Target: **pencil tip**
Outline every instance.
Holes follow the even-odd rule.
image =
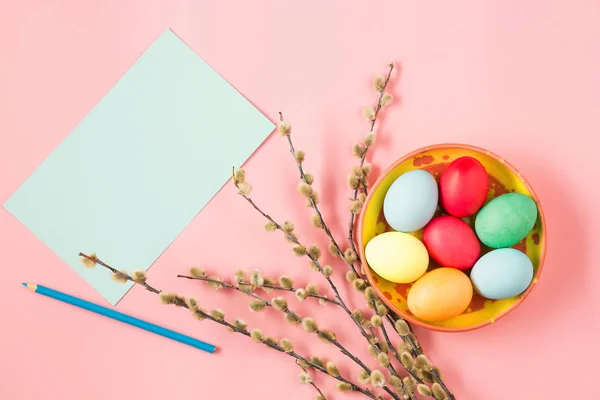
[[[27,283],[25,282],[24,282],[21,284],[25,287],[27,287]]]

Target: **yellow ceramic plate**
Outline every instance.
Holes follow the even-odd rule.
[[[407,294],[411,284],[397,284],[386,280],[377,275],[373,270],[367,267],[365,272],[370,283],[382,299],[393,311],[414,324],[433,330],[454,332],[476,329],[495,322],[515,308],[526,298],[539,279],[545,255],[545,229],[544,214],[538,198],[530,186],[518,171],[504,160],[488,151],[471,146],[456,144],[441,144],[420,149],[403,157],[388,168],[371,189],[360,217],[358,228],[358,236],[360,257],[363,265],[368,265],[364,256],[364,249],[369,240],[377,235],[387,231],[393,231],[385,221],[383,214],[383,202],[386,193],[396,178],[408,171],[416,169],[426,169],[439,181],[440,174],[452,160],[465,156],[470,156],[480,161],[488,173],[490,181],[490,188],[487,201],[504,193],[515,192],[525,194],[533,198],[538,207],[538,221],[527,237],[513,247],[522,251],[528,255],[534,266],[534,280],[526,291],[520,295],[512,298],[500,300],[489,300],[475,294],[467,310],[461,315],[444,321],[432,323],[420,319],[411,314],[407,306]],[[422,231],[412,233],[421,240]],[[482,255],[490,249],[482,245]],[[439,267],[431,262],[428,270]]]

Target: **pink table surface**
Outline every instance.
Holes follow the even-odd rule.
[[[375,99],[369,82],[375,73],[383,73],[390,58],[398,62],[402,73],[395,75],[392,90],[399,100],[384,114],[377,148],[371,153],[377,172],[405,153],[422,146],[443,142],[463,142],[490,149],[513,163],[529,179],[543,201],[549,231],[547,264],[538,287],[521,307],[497,324],[469,333],[446,334],[417,330],[430,357],[441,367],[458,399],[476,400],[591,398],[596,379],[600,262],[597,231],[600,222],[597,148],[600,131],[600,6],[597,1],[409,2],[387,1],[221,1],[25,0],[0,4],[0,202],[4,202],[86,114],[162,31],[169,27],[274,121],[281,109],[293,124],[297,145],[308,152],[306,167],[316,174],[324,212],[341,239],[345,229],[348,192],[344,179],[355,161],[350,154],[350,145],[367,132],[359,109]],[[20,287],[20,281],[35,281],[97,302],[103,299],[3,208],[0,212],[0,316],[0,399],[189,399],[208,398],[313,399],[312,388],[297,385],[298,368],[288,359],[209,323],[198,323],[181,310],[161,306],[153,295],[134,288],[116,308],[219,345],[221,352],[212,356],[35,295]],[[301,282],[318,279],[278,236],[263,233],[261,220],[227,185],[151,268],[149,278],[159,287],[197,295],[207,307],[221,306],[229,316],[240,316],[280,337],[302,338],[302,332],[280,324],[277,313],[249,314],[245,299],[222,292],[213,293],[193,282],[176,280],[175,275],[198,263],[224,275],[259,266],[271,274],[286,272]],[[283,140],[273,134],[246,165],[256,199],[277,218],[294,220],[301,236],[324,246],[324,235],[311,231],[308,212],[296,192],[296,171]],[[309,311],[337,331],[342,340],[356,337],[348,321],[327,307]],[[334,348],[299,342],[300,350],[341,361],[342,357]],[[331,380],[320,376],[318,383],[337,399]],[[350,346],[368,359],[362,340]],[[344,361],[343,371],[357,372]]]

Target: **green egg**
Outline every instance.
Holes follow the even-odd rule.
[[[477,215],[475,222],[475,231],[482,243],[491,248],[505,248],[516,244],[528,235],[535,223],[537,218],[537,208],[535,202],[528,196],[518,193],[509,193],[497,197],[484,206]]]

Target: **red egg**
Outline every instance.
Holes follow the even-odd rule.
[[[461,218],[470,216],[476,213],[483,205],[487,197],[489,186],[488,176],[482,164],[477,160],[471,157],[461,157],[452,162],[441,175],[440,180],[440,195],[442,207],[451,215]]]
[[[431,258],[442,266],[464,270],[473,267],[480,255],[480,243],[473,229],[466,223],[460,219],[452,216],[440,216],[433,219],[425,228],[423,234],[423,241]]]

